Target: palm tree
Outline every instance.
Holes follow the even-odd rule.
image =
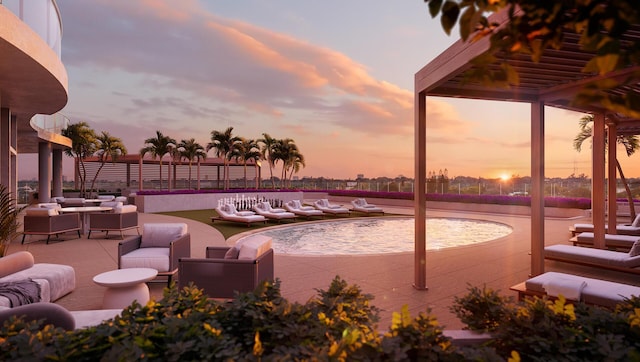
[[[281,182],[281,187],[286,189],[286,181],[287,171],[290,166],[292,155],[297,151],[297,147],[292,139],[286,138],[287,139],[277,140],[271,155],[275,166],[278,162],[278,161],[282,161]]]
[[[97,155],[100,162],[100,165],[94,176],[90,189],[92,192],[95,188],[95,184],[99,174],[107,161],[110,160],[114,164],[118,157],[127,154],[127,149],[120,138],[112,136],[107,132],[103,131],[101,135],[96,137],[96,151],[93,153]]]
[[[145,140],[145,146],[139,151],[141,159],[145,154],[150,153],[153,159],[159,158],[160,172],[159,170],[160,182],[160,189],[162,189],[162,166],[163,164],[162,159],[166,154],[171,152],[175,147],[176,141],[168,136],[163,135],[160,131],[156,131],[156,138],[149,138]]]
[[[580,130],[579,134],[574,139],[573,144],[575,149],[580,153],[583,142],[592,137],[592,128],[591,124],[593,123],[594,119],[593,115],[586,115],[581,118],[579,122]],[[627,156],[631,156],[640,146],[640,141],[637,136],[621,135],[617,135],[616,143],[624,146]],[[636,214],[635,211],[632,193],[619,162],[616,157],[616,167],[620,176],[621,181],[624,186],[629,204],[631,220],[635,219]],[[609,195],[610,202],[615,200],[615,195]]]
[[[17,203],[12,194],[5,185],[0,184],[0,257],[6,256],[5,255],[9,246],[15,237],[19,234],[20,222],[19,213],[26,207],[18,207]]]
[[[201,159],[206,159],[206,152],[203,146],[196,142],[194,138],[187,140],[183,140],[179,143],[178,147],[179,155],[180,159],[186,159],[188,162],[189,171],[188,174],[188,186],[191,190],[192,170],[192,165],[193,161],[198,161]]]
[[[289,188],[291,185],[293,174],[299,172],[300,169],[306,167],[304,157],[299,151],[296,146],[296,148],[290,155],[288,162],[287,162],[290,173],[288,177],[289,183]]]
[[[86,168],[84,162],[86,158],[94,154],[97,148],[97,141],[95,131],[85,122],[80,122],[70,125],[62,131],[62,135],[72,140],[72,147],[65,150],[65,154],[75,158],[75,163],[76,173],[79,177],[81,197],[86,195]]]
[[[260,150],[262,159],[268,162],[270,173],[270,179],[272,183],[272,188],[275,189],[275,181],[273,177],[273,169],[275,166],[275,161],[273,157],[274,150],[278,141],[267,133],[263,133],[263,138],[257,141],[263,145]]]
[[[234,155],[237,145],[240,140],[237,136],[232,136],[233,127],[228,127],[224,132],[214,131],[211,132],[211,142],[208,143],[206,149],[207,153],[210,149],[215,149],[216,158],[217,157],[223,158],[224,172],[224,190],[229,189],[229,161]]]
[[[252,160],[256,162],[260,159],[261,155],[259,148],[259,146],[255,140],[251,139],[240,138],[240,141],[237,145],[237,151],[235,154],[236,162],[240,161],[243,163],[244,171],[244,183],[245,189],[248,188],[247,183],[247,161]]]

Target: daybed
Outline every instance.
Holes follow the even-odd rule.
[[[322,211],[315,208],[311,206],[306,206],[302,204],[300,200],[292,200],[285,203],[284,206],[286,210],[300,216],[304,216],[308,219],[313,216],[322,216],[324,215]]]
[[[630,253],[584,247],[559,244],[545,247],[544,252],[545,259],[554,260],[569,263],[596,267],[630,273],[636,274],[640,274],[640,243],[635,244]]]
[[[75,272],[72,266],[59,264],[39,263],[35,263],[33,255],[27,251],[19,251],[0,258],[0,289],[4,290],[0,294],[0,306],[11,307],[30,302],[48,302],[57,300],[74,290],[76,281]],[[26,295],[12,290],[16,285],[8,283],[20,282],[20,284],[30,278],[39,285],[39,295],[34,296],[30,294]],[[17,285],[28,288],[32,287],[28,283],[24,285]]]
[[[179,272],[180,276],[178,286],[181,289],[193,282],[199,288],[203,289],[204,293],[211,298],[232,298],[238,293],[253,291],[261,282],[274,279],[274,253],[272,247],[272,238],[261,235],[252,235],[238,241],[233,247],[206,247],[206,258],[181,258],[179,262]]]
[[[352,211],[355,211],[364,213],[368,214],[373,213],[379,213],[384,214],[384,210],[381,208],[373,204],[369,204],[364,198],[358,198],[356,199],[351,201],[352,207],[353,205]]]
[[[605,245],[607,248],[620,249],[627,251],[631,248],[636,241],[640,240],[640,236],[623,235],[611,234],[605,234]],[[579,245],[594,246],[594,232],[584,232],[577,235],[570,239],[573,245]]]
[[[296,214],[289,212],[284,209],[278,208],[272,208],[268,201],[264,201],[256,204],[253,208],[258,215],[261,215],[268,219],[271,219],[281,221],[284,219],[296,219]]]
[[[190,249],[191,241],[186,223],[147,223],[143,225],[143,231],[142,235],[132,236],[126,238],[118,244],[118,269],[133,268],[152,268],[158,270],[158,276],[167,276],[167,285],[170,285],[172,278],[178,271],[178,262],[179,258],[190,256]]]
[[[314,206],[318,209],[322,211],[324,213],[335,215],[344,214],[349,214],[350,212],[349,210],[339,205],[329,203],[328,199],[319,199],[314,202]]]
[[[40,204],[39,207],[31,207],[26,209],[23,221],[23,235],[21,243],[24,244],[26,235],[47,235],[46,243],[49,243],[51,235],[56,235],[56,238],[59,234],[76,231],[80,238],[81,223],[79,213],[73,213],[59,214],[59,205],[55,204]]]
[[[510,288],[510,289],[518,292],[518,296],[521,301],[527,296],[536,296],[541,297],[546,296],[554,298],[562,295],[569,300],[581,301],[588,304],[613,308],[619,303],[633,296],[640,296],[640,287],[614,282],[555,272],[546,272],[523,282]]]
[[[635,218],[631,224],[618,224],[616,227],[616,233],[622,235],[629,235],[640,236],[640,213]],[[594,225],[587,223],[577,223],[570,227],[569,226],[569,230],[572,234],[572,236],[585,232],[594,232]],[[608,229],[608,225],[605,225],[605,233]]]
[[[138,214],[136,205],[123,205],[123,203],[118,201],[108,201],[100,203],[100,206],[107,206],[113,208],[111,212],[107,212],[91,213],[89,216],[89,232],[87,237],[90,238],[92,231],[102,231],[106,232],[105,238],[109,236],[109,231],[120,231],[120,237],[123,238],[123,231],[135,228],[139,236],[140,233],[138,223]]]
[[[238,211],[233,204],[226,204],[219,206],[215,209],[219,216],[211,218],[212,222],[216,220],[220,220],[234,222],[245,223],[248,227],[251,223],[258,222],[266,222],[266,218],[264,216],[255,214],[255,212],[251,211]]]

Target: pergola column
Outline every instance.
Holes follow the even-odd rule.
[[[0,108],[0,184],[4,185],[10,193],[15,193],[17,186],[15,182],[15,177],[12,173],[12,161],[15,157],[15,150],[12,146],[12,134],[13,136],[12,127],[14,120],[12,120],[10,109],[6,108]]]
[[[38,182],[39,180],[38,198],[39,202],[49,202],[51,198],[51,186],[52,164],[52,148],[50,143],[46,142],[40,142],[38,145]]]
[[[420,290],[424,290],[428,289],[426,285],[426,175],[426,95],[420,91],[415,94],[414,119],[415,154],[414,161],[415,184],[414,193],[415,236],[414,283],[414,288]]]
[[[531,104],[531,210],[531,276],[536,276],[544,273],[544,182],[545,176],[544,169],[545,165],[544,138],[545,133],[544,128],[545,124],[544,119],[544,102],[536,102]]]
[[[617,190],[616,186],[617,176],[617,172],[616,168],[617,162],[617,128],[614,122],[607,123],[607,142],[609,146],[607,155],[608,157],[607,171],[608,175],[608,191],[607,193],[609,200],[616,200]],[[617,206],[616,202],[608,202],[608,233],[613,234],[617,234]]]
[[[594,247],[603,249],[605,245],[604,241],[605,237],[605,206],[606,202],[605,197],[605,118],[603,113],[596,113],[594,116],[592,142],[592,219],[594,226]],[[610,206],[616,202],[615,197],[610,195],[608,202]]]

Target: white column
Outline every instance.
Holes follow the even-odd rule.
[[[12,168],[11,157],[12,153],[11,140],[11,111],[7,108],[0,108],[0,184],[4,185],[10,192],[15,191],[15,185],[12,185],[11,180],[11,172]]]
[[[52,152],[52,195],[59,197],[63,196],[62,173],[63,173],[62,156],[62,149],[54,149]]]
[[[51,197],[51,181],[52,159],[51,144],[47,142],[40,142],[38,146],[38,175],[39,183],[38,198],[39,202],[49,202]]]
[[[608,206],[608,233],[613,234],[617,234],[616,226],[617,224],[617,208],[616,199],[617,187],[616,189],[617,173],[616,167],[617,159],[617,128],[615,123],[612,122],[607,125],[607,141],[609,146],[607,150],[608,159],[607,164],[608,191],[607,193],[609,201]]]

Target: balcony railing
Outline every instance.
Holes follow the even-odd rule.
[[[58,113],[51,115],[45,115],[39,114],[34,116],[31,120],[31,126],[39,128],[45,130],[51,133],[61,134],[62,130],[66,128],[70,123],[70,121],[67,117],[60,113]]]
[[[0,5],[6,8],[17,16],[44,40],[55,52],[60,57],[61,53],[62,23],[60,12],[55,0],[43,1],[9,0],[0,0]]]

